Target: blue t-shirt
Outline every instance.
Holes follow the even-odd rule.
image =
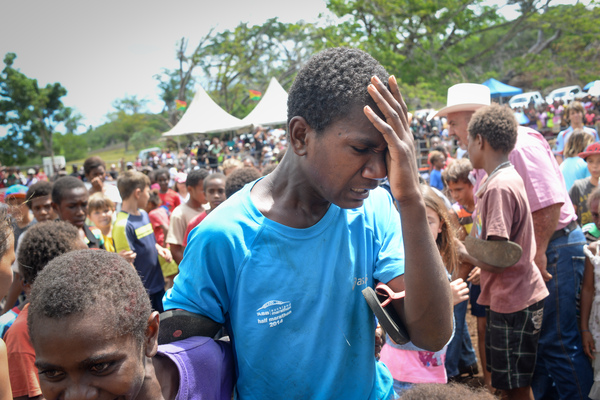
[[[444,188],[441,171],[434,169],[433,168],[430,174],[430,186],[438,189],[439,190],[443,190]]]
[[[561,172],[565,182],[567,191],[569,191],[573,185],[576,180],[582,179],[591,176],[589,170],[588,170],[586,161],[579,157],[576,156],[567,158],[560,164],[559,168]]]
[[[380,188],[373,190],[361,209],[344,210],[332,204],[319,222],[306,229],[291,228],[265,218],[250,200],[250,183],[208,215],[206,219],[191,232],[174,286],[164,297],[165,310],[179,308],[203,315],[228,326],[234,348],[238,378],[236,386],[237,395],[242,399],[385,399],[393,397],[392,379],[386,367],[374,359],[374,339],[375,319],[361,292],[367,286],[374,287],[374,280],[387,282],[404,273],[404,252],[399,217],[387,192]]]
[[[118,253],[124,250],[131,250],[135,252],[136,256],[133,263],[150,295],[157,293],[164,289],[165,283],[158,257],[158,252],[156,248],[156,241],[148,215],[145,210],[139,210],[140,215],[135,215],[129,214],[123,211],[119,212],[115,221],[112,234],[116,252]]]

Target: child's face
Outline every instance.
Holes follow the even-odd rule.
[[[46,400],[91,398],[98,399],[140,399],[144,397],[145,372],[145,364],[152,361],[145,360],[147,349],[145,342],[141,344],[133,335],[117,336],[106,327],[106,322],[92,312],[76,314],[59,319],[41,317],[36,323],[39,328],[33,331],[32,341],[34,346],[41,390]]]
[[[455,182],[447,182],[450,194],[454,201],[464,206],[473,204],[473,187],[471,183],[467,183],[459,181]]]
[[[195,187],[188,186],[188,191],[190,195],[190,199],[194,199],[197,202],[201,204],[205,204],[206,203],[206,199],[203,186],[205,181],[201,180]]]
[[[58,204],[52,203],[52,205],[57,214],[60,219],[70,223],[75,226],[81,229],[84,226],[87,212],[87,205],[89,196],[88,191],[83,187],[81,187],[65,191],[62,201]]]
[[[51,198],[49,195],[35,198],[31,200],[31,210],[35,218],[38,222],[42,222],[56,219],[56,214],[52,206]]]
[[[435,161],[434,166],[435,167],[438,169],[442,169],[445,165],[446,160],[444,159],[446,158],[440,158]]]
[[[95,210],[90,213],[89,218],[94,224],[97,228],[104,228],[110,226],[112,223],[112,217],[115,210],[108,208],[104,208],[106,209],[101,209]]]
[[[213,179],[208,181],[205,193],[206,200],[209,202],[211,209],[214,209],[224,201],[226,200],[225,189],[225,181],[221,179]]]
[[[481,151],[480,146],[482,139],[480,135],[474,137],[469,132],[468,137],[468,141],[467,150],[472,164],[474,169],[483,169],[482,157],[480,155]]]
[[[442,230],[442,223],[436,211],[429,207],[426,207],[426,214],[429,227],[431,233],[433,237],[434,241],[437,240],[438,235]]]
[[[147,205],[150,195],[150,188],[149,186],[145,186],[145,188],[141,191],[139,196],[138,198],[138,202],[137,206],[141,209],[145,209]]]
[[[7,250],[3,257],[0,260],[0,298],[5,296],[8,292],[11,285],[12,284],[13,274],[11,267],[15,260],[14,243],[14,237],[11,231],[8,238]]]
[[[596,178],[600,177],[600,154],[595,154],[588,156],[586,159],[588,169],[592,177]]]
[[[162,192],[166,192],[168,189],[169,178],[168,175],[164,174],[160,174],[162,175],[157,176],[157,183],[159,184],[161,193]]]

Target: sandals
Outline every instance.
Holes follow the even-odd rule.
[[[405,297],[405,291],[397,293],[392,291],[388,286],[380,282],[377,285],[375,291],[370,287],[365,288],[362,293],[374,314],[385,331],[396,344],[404,344],[410,341],[409,336],[405,328],[403,323],[400,319],[393,306],[387,307],[393,300]]]

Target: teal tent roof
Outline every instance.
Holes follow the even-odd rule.
[[[522,89],[505,84],[493,78],[491,78],[486,81],[482,84],[490,88],[491,98],[505,97],[512,96],[518,94],[523,93]]]

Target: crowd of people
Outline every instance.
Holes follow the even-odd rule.
[[[133,162],[108,165],[95,155],[68,174],[63,169],[49,179],[38,169],[27,170],[27,179],[16,169],[3,169],[6,191],[0,213],[0,336],[0,399],[124,398],[139,399],[339,399],[448,398],[571,399],[600,398],[600,358],[595,346],[600,337],[600,300],[596,300],[596,276],[600,276],[600,188],[600,146],[596,130],[587,125],[586,111],[597,108],[596,99],[566,105],[565,124],[553,149],[542,134],[528,126],[519,126],[511,108],[491,103],[488,87],[463,82],[448,89],[448,104],[431,119],[440,125],[428,135],[425,149],[415,143],[415,121],[407,110],[395,79],[374,58],[359,50],[336,48],[317,53],[300,71],[289,93],[287,131],[258,127],[251,134],[192,143],[182,150],[153,152]],[[483,371],[483,388],[473,389],[462,382],[478,373],[478,359]],[[420,170],[416,160],[425,150],[429,170]],[[469,332],[467,312],[476,319],[477,332]],[[470,335],[478,336],[475,350]]]

